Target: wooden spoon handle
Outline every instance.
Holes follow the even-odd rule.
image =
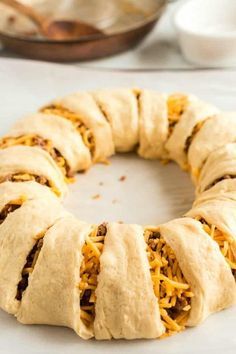
[[[24,5],[24,4],[16,0],[0,0],[1,3],[5,3],[4,4],[13,8],[22,14],[29,18],[36,24],[39,29],[42,29],[45,22],[45,18],[37,13],[31,6]]]

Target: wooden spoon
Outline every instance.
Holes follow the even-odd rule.
[[[86,36],[99,34],[104,36],[104,33],[95,27],[85,23],[79,21],[58,19],[59,20],[49,20],[43,16],[39,14],[30,6],[25,5],[21,3],[16,0],[0,0],[0,2],[5,4],[13,8],[19,12],[27,17],[35,23],[41,35],[46,38],[54,40],[71,40]]]

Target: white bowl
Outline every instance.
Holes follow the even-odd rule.
[[[236,0],[189,0],[179,7],[174,16],[174,22],[177,30],[181,48],[183,54],[188,61],[202,66],[213,67],[227,67],[236,65]]]

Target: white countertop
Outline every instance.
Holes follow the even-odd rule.
[[[166,11],[159,22],[151,33],[144,40],[139,46],[129,51],[112,57],[75,64],[77,65],[90,68],[115,69],[136,70],[183,69],[196,68],[185,61],[180,51],[172,21],[173,14],[177,7],[181,2],[187,0],[179,0],[172,4],[169,4]],[[1,57],[16,57],[15,55],[4,50],[3,49],[0,53]]]
[[[174,13],[181,2],[181,0],[176,2],[173,4],[169,4],[166,11],[153,30],[139,46],[127,52],[108,58],[87,62],[83,65],[87,67],[117,69],[130,69],[134,70],[141,69],[179,69],[194,68],[191,64],[187,63],[183,57],[179,48],[177,38],[173,24],[172,18]]]

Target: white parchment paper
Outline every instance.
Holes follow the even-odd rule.
[[[211,71],[143,73],[134,74],[90,71],[67,66],[19,60],[0,59],[0,134],[5,133],[10,125],[18,118],[28,113],[36,110],[39,106],[56,97],[78,90],[92,89],[101,87],[122,86],[144,87],[162,91],[184,91],[194,93],[226,110],[236,110],[236,71]],[[120,221],[143,224],[157,224],[182,215],[191,205],[194,197],[194,190],[188,175],[183,172],[173,163],[163,167],[158,161],[144,161],[131,154],[124,154],[112,158],[110,166],[98,165],[93,168],[83,175],[79,175],[76,184],[70,186],[70,192],[65,202],[66,207],[81,219],[94,223],[106,220],[111,221]],[[194,329],[189,329],[183,333],[165,340],[127,342],[123,341],[105,343],[92,341],[88,342],[83,342],[71,331],[67,329],[42,326],[25,326],[18,324],[14,318],[0,311],[0,353],[20,354],[27,353],[31,354],[40,353],[54,354],[95,353],[132,353],[179,354],[219,353],[234,354],[236,345],[235,331],[236,309],[231,309],[212,316],[202,325]]]

